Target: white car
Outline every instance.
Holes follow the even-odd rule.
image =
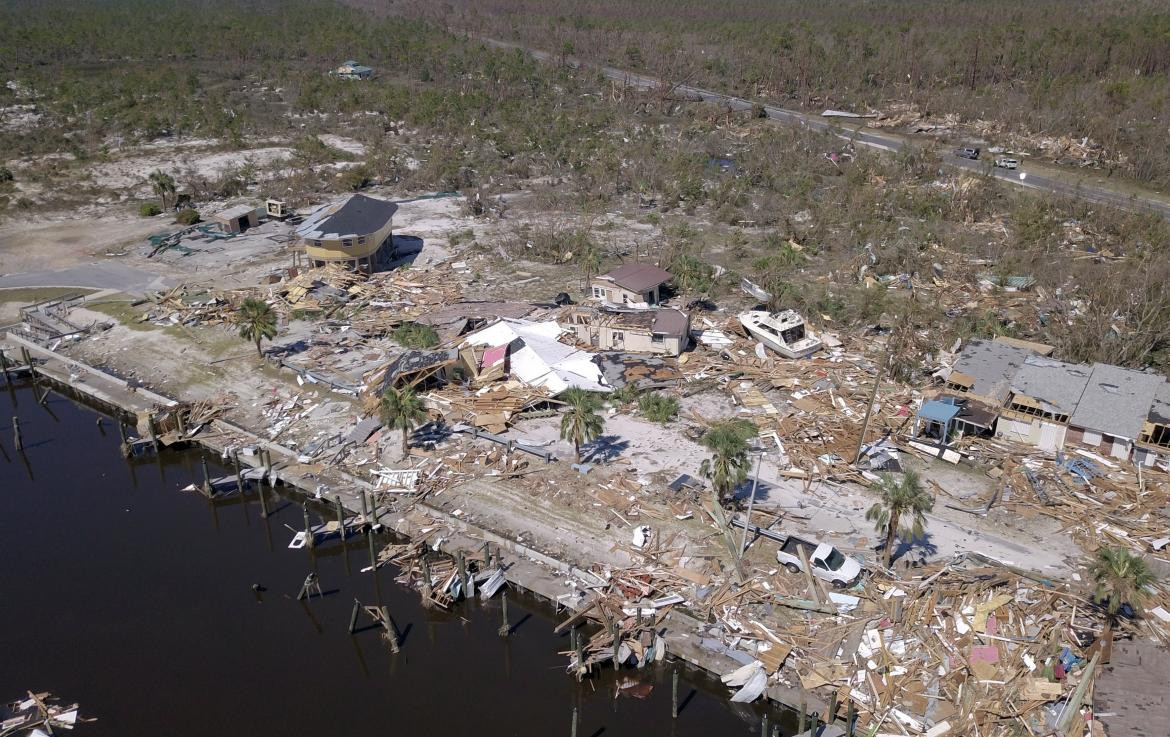
[[[1002,158],[996,158],[994,162],[995,167],[1013,170],[1018,169],[1020,163],[1018,159],[1000,157]]]

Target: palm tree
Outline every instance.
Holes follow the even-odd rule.
[[[239,337],[254,342],[259,356],[264,358],[260,346],[262,339],[272,339],[277,334],[277,319],[276,315],[268,304],[262,300],[254,298],[246,298],[241,306],[236,312],[235,321],[239,328]]]
[[[564,392],[560,398],[568,406],[568,411],[562,415],[560,429],[560,439],[573,442],[576,463],[581,464],[581,445],[592,441],[601,435],[604,427],[604,418],[596,412],[600,403],[596,393],[573,387]]]
[[[722,504],[736,488],[746,480],[749,468],[748,449],[748,440],[757,434],[756,426],[744,420],[729,420],[714,423],[702,437],[701,443],[712,452],[711,457],[703,460],[700,466],[700,474],[711,482],[718,501]]]
[[[1093,598],[1099,604],[1104,606],[1107,614],[1106,626],[1102,634],[1103,658],[1107,662],[1113,638],[1113,631],[1118,621],[1121,608],[1127,603],[1132,605],[1141,603],[1148,595],[1145,587],[1153,583],[1155,577],[1142,557],[1124,548],[1099,548],[1091,568],[1091,574],[1096,584]]]
[[[917,473],[908,469],[898,481],[890,477],[884,478],[878,487],[882,498],[866,512],[866,519],[874,523],[876,532],[885,534],[884,565],[888,568],[892,563],[895,537],[900,537],[908,541],[921,537],[925,533],[926,514],[933,509],[934,498],[924,490]],[[909,516],[909,524],[903,524],[903,518]]]
[[[584,281],[584,293],[590,294],[590,280],[599,272],[602,260],[601,255],[597,248],[590,244],[581,251],[578,257],[578,262],[582,270]]]
[[[406,386],[397,389],[393,387],[387,388],[381,398],[379,405],[380,419],[385,426],[400,430],[402,434],[402,451],[404,457],[409,453],[409,438],[411,430],[421,424],[428,416],[421,397],[417,394],[411,386]]]
[[[155,194],[159,196],[161,201],[161,206],[163,210],[167,209],[168,198],[176,192],[176,184],[174,179],[171,175],[160,170],[155,170],[149,174],[148,179]]]

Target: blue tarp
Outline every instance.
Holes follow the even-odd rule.
[[[937,400],[925,402],[917,414],[920,417],[931,421],[943,424],[949,423],[960,411],[960,406]]]

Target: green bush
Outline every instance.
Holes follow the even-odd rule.
[[[413,322],[405,322],[393,331],[393,340],[406,347],[418,349],[430,348],[438,344],[439,337],[435,330],[429,326]]]
[[[0,167],[0,183],[9,182],[13,181],[14,176],[11,170],[6,167]]]
[[[151,217],[159,215],[162,211],[159,205],[152,202],[142,203],[138,209],[138,214],[143,217]]]
[[[201,218],[197,210],[189,208],[180,211],[176,217],[176,222],[183,225],[191,225],[200,222]]]
[[[655,392],[641,395],[638,399],[639,409],[646,418],[654,422],[664,424],[673,420],[678,415],[679,405],[677,399]]]

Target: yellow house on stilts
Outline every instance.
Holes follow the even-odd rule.
[[[309,213],[294,231],[311,265],[317,267],[332,263],[340,263],[371,273],[376,270],[379,263],[389,262],[393,256],[392,218],[398,208],[395,203],[355,193],[344,199],[324,205]]]

